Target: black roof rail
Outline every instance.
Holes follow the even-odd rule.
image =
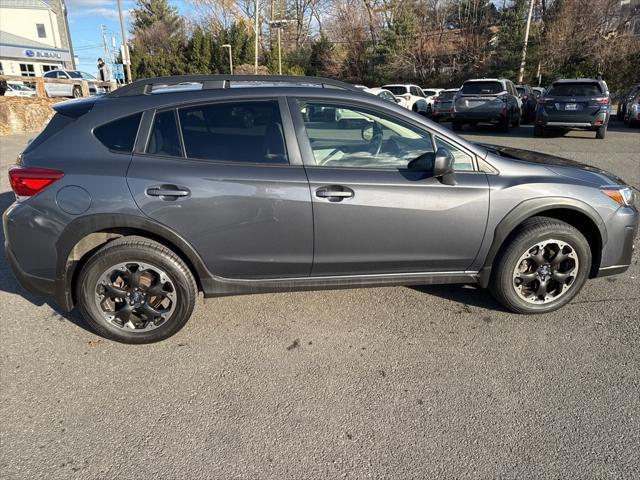
[[[151,94],[154,85],[176,86],[180,84],[193,83],[202,83],[202,89],[219,89],[230,88],[230,83],[243,82],[278,83],[317,85],[323,88],[335,88],[359,92],[361,89],[342,81],[319,77],[303,76],[261,75],[231,75],[217,74],[215,75],[182,75],[159,77],[137,80],[132,83],[116,89],[107,96],[114,97],[121,97]]]

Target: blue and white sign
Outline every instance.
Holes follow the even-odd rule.
[[[125,77],[123,64],[112,64],[111,66],[112,76],[114,79],[124,81]]]

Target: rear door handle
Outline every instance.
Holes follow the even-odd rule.
[[[315,193],[317,197],[327,199],[332,202],[337,202],[341,201],[346,198],[352,198],[355,192],[347,187],[341,186],[327,186],[318,188]]]
[[[160,186],[156,186],[147,188],[146,192],[148,196],[163,197],[173,197],[172,199],[179,197],[185,197],[190,195],[190,191],[188,189],[174,185],[164,185]]]

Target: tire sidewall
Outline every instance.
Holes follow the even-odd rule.
[[[544,313],[556,310],[567,304],[577,295],[588,278],[591,267],[591,253],[589,245],[585,238],[579,231],[567,228],[559,230],[548,229],[544,231],[526,232],[514,239],[512,243],[505,251],[499,263],[494,288],[500,289],[500,295],[510,309],[519,313]],[[529,248],[539,243],[550,239],[565,241],[573,247],[578,257],[579,265],[578,274],[569,290],[557,300],[538,305],[527,302],[518,296],[513,285],[513,272],[520,257]]]
[[[189,318],[195,305],[195,292],[193,286],[180,265],[172,259],[156,252],[129,246],[123,246],[116,249],[107,250],[92,257],[82,270],[77,285],[77,297],[79,306],[84,318],[98,333],[108,338],[125,343],[139,344],[156,342],[171,336],[181,329]],[[113,325],[106,320],[95,301],[95,291],[99,278],[107,269],[124,262],[140,263],[153,265],[163,270],[171,278],[176,290],[177,303],[173,314],[161,326],[147,332],[130,332]]]

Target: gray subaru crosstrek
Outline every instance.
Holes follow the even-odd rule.
[[[64,311],[78,306],[87,322],[101,335],[127,343],[149,343],[175,334],[190,317],[199,291],[208,297],[266,292],[392,285],[468,283],[487,287],[506,308],[517,313],[547,313],[571,301],[588,278],[624,272],[630,264],[638,217],[631,188],[611,174],[564,159],[527,151],[470,143],[421,116],[338,81],[300,77],[200,76],[141,80],[104,96],[59,103],[48,127],[28,145],[8,174],[17,200],[3,215],[6,254],[17,278],[31,292],[51,296]]]

